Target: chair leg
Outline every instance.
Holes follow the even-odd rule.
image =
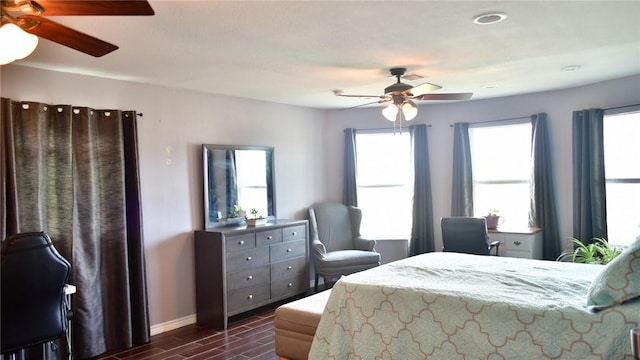
[[[331,285],[332,278],[327,276],[323,276],[325,287],[325,289],[327,289],[331,288],[332,283]]]
[[[318,291],[319,274],[316,271],[315,276],[314,294],[315,293],[319,292]]]

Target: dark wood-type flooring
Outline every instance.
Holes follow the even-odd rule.
[[[208,359],[243,360],[277,360],[278,358],[275,353],[274,314],[276,306],[272,305],[249,313],[232,317],[227,330],[222,331],[194,324],[153,336],[150,343],[131,349],[109,352],[93,360],[136,360],[149,359],[158,360],[162,359],[173,360],[187,359],[191,360]]]

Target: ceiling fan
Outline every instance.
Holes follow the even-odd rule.
[[[378,103],[392,102],[389,106],[382,110],[383,115],[390,121],[394,121],[398,119],[411,120],[417,115],[417,107],[414,100],[467,100],[471,98],[472,93],[430,93],[433,91],[441,89],[441,86],[426,82],[414,87],[408,84],[401,82],[402,78],[410,79],[421,78],[420,76],[412,75],[405,75],[407,68],[391,68],[389,73],[396,78],[396,83],[389,86],[384,89],[384,95],[353,95],[345,94],[340,90],[333,90],[335,96],[365,98],[378,98],[379,100],[372,102],[359,105],[357,107]]]
[[[91,0],[1,0],[1,25],[14,24],[26,32],[55,42],[95,57],[101,57],[117,49],[117,46],[48,19],[42,16],[94,16],[117,15],[154,15],[154,12],[147,0],[111,0],[107,1]]]

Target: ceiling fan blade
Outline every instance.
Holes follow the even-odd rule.
[[[375,95],[352,95],[342,94],[336,96],[346,97],[350,97],[365,98],[378,98],[382,99],[386,97],[385,96]]]
[[[16,22],[21,28],[27,32],[52,41],[90,55],[96,57],[100,57],[118,49],[118,46],[106,42],[63,25],[41,17],[33,15],[25,15],[18,17]],[[38,24],[35,26],[32,24]]]
[[[362,104],[347,108],[339,109],[342,110],[348,110],[357,108],[362,107],[369,105],[380,103],[386,102],[382,100],[378,100],[380,101],[376,101]]]
[[[334,91],[334,94],[337,96],[346,97],[365,98],[363,99],[372,98],[376,98],[383,99],[387,98],[385,96],[377,95],[356,95],[344,94],[339,91]]]
[[[418,100],[467,100],[472,97],[473,93],[442,93],[438,94],[424,94],[412,97],[415,99]]]
[[[442,88],[441,86],[426,82],[409,89],[408,91],[414,94],[423,94],[432,92],[438,90]]]
[[[37,2],[44,10],[43,15],[50,16],[54,16],[75,15],[79,16],[88,15],[92,16],[109,15],[155,15],[154,11],[146,0],[110,0],[106,1],[90,0],[38,0]]]

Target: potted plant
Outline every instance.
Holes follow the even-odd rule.
[[[485,215],[487,229],[496,229],[498,225],[500,225],[503,221],[504,223],[504,218],[498,215],[499,214],[499,210],[494,208],[488,210],[487,215]],[[502,219],[502,222],[499,221]]]
[[[253,226],[264,225],[267,223],[267,219],[264,217],[260,215],[258,210],[254,208],[251,208],[249,212],[250,216],[247,216],[246,220],[247,226]]]
[[[240,223],[245,218],[246,212],[247,211],[243,210],[241,206],[236,204],[237,205],[234,205],[232,210],[228,213],[226,217],[222,218],[219,218],[218,221],[227,223],[232,224]]]
[[[564,250],[558,258],[557,261],[570,261],[575,263],[606,264],[610,262],[622,252],[622,249],[610,245],[606,239],[602,238],[594,238],[592,243],[587,245],[578,239],[572,237],[573,249]]]

